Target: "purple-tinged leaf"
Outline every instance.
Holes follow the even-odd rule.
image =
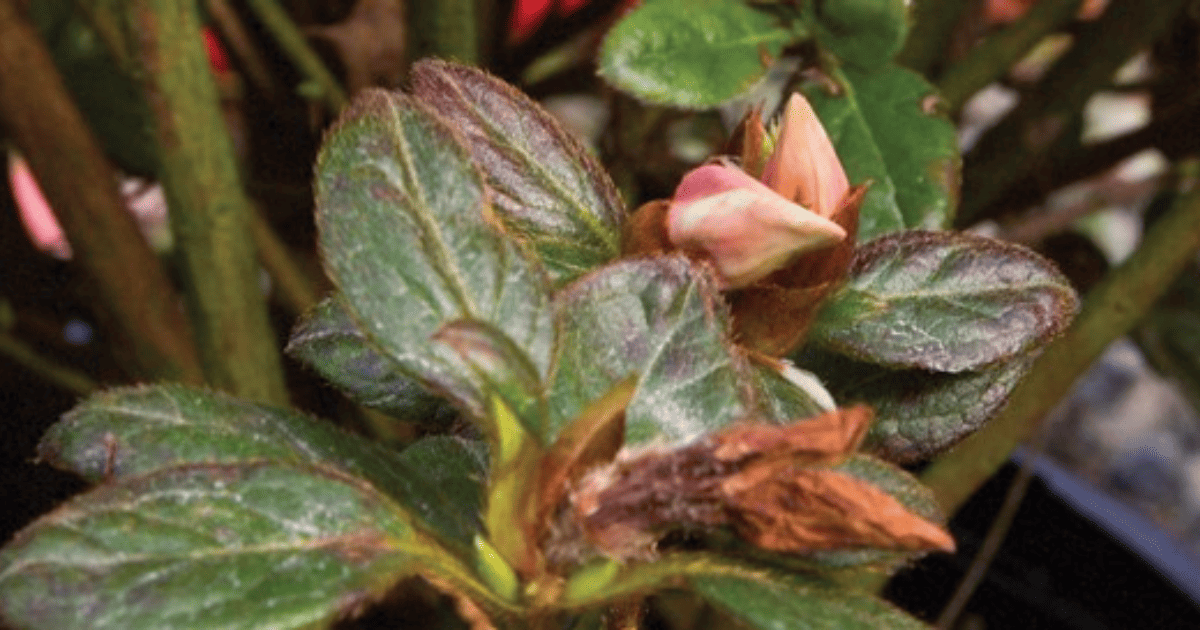
[[[380,410],[404,421],[427,426],[443,427],[451,425],[457,414],[448,401],[432,392],[411,373],[376,346],[355,321],[345,302],[336,296],[325,299],[303,317],[291,335],[286,351],[291,356],[307,364],[356,402]]]
[[[486,592],[463,563],[413,526],[407,512],[369,484],[327,467],[260,463],[243,465],[198,465],[164,470],[102,486],[71,501],[22,530],[0,553],[0,615],[20,627],[50,630],[198,630],[236,628],[270,628],[278,630],[324,627],[381,595],[403,577],[417,573],[432,574],[487,600]]]
[[[331,276],[369,339],[406,371],[447,396],[474,418],[484,417],[486,410],[480,383],[431,349],[429,337],[448,322],[464,318],[486,322],[498,328],[528,355],[541,374],[548,369],[554,332],[547,279],[537,264],[496,224],[483,178],[457,131],[424,103],[398,93],[370,90],[357,98],[327,135],[317,162],[316,199],[320,249]]]
[[[865,402],[876,409],[876,420],[865,441],[864,448],[887,460],[900,463],[910,463],[929,458],[947,449],[981,427],[999,411],[1010,393],[1029,368],[1036,353],[1020,356],[1000,364],[975,371],[956,373],[933,372],[917,369],[895,370],[851,360],[843,356],[819,352],[806,352],[797,362],[821,375],[837,400],[848,402]]]
[[[414,96],[429,105],[458,130],[483,174],[498,216],[512,234],[528,242],[558,285],[618,257],[624,208],[615,185],[593,155],[538,104],[508,84],[480,70],[441,60],[422,60],[412,67]]]
[[[39,457],[50,464],[77,473],[94,482],[123,480],[170,468],[203,465],[229,465],[267,462],[324,466],[373,484],[378,490],[410,509],[426,526],[465,553],[479,528],[480,482],[486,467],[470,443],[450,438],[425,438],[398,452],[324,422],[288,410],[237,400],[226,395],[174,385],[112,389],[90,397],[50,428],[38,448]]]
[[[1052,263],[1024,247],[974,235],[948,232],[909,231],[888,235],[859,247],[846,284],[829,297],[807,338],[810,344],[862,361],[896,369],[917,368],[939,372],[962,372],[984,368],[1026,353],[1046,343],[1066,328],[1079,304],[1073,289]]]
[[[736,353],[728,337],[728,316],[718,299],[713,280],[680,256],[619,261],[590,274],[565,287],[555,298],[563,325],[557,367],[548,393],[550,400],[549,440],[589,404],[632,374],[638,377],[637,387],[626,413],[626,443],[637,443],[662,437],[670,441],[690,439],[738,419],[754,409],[745,360]]]

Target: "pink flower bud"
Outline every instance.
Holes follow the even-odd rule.
[[[822,217],[832,217],[849,191],[849,182],[832,143],[808,101],[800,94],[794,92],[789,99],[784,112],[781,129],[772,154],[764,168],[763,182],[784,197],[808,208]]]
[[[680,248],[704,252],[710,257],[731,288],[746,287],[782,267],[797,254],[824,248],[837,243],[847,236],[841,226],[790,201],[735,166],[723,164],[710,164],[695,169],[684,176],[667,211],[666,225],[670,242]]]

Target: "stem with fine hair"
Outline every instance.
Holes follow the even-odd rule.
[[[259,273],[251,229],[252,208],[239,179],[233,146],[220,111],[218,96],[202,41],[195,3],[172,0],[134,0],[124,5],[127,30],[133,37],[151,110],[161,162],[160,177],[167,197],[182,275],[205,373],[210,383],[244,398],[278,404],[288,401],[275,334],[268,319],[266,300],[260,288]]]
[[[10,138],[24,155],[57,216],[74,251],[74,259],[93,284],[108,320],[112,322],[120,345],[128,351],[136,377],[143,379],[201,383],[203,375],[177,292],[156,255],[146,243],[119,192],[115,174],[65,86],[40,36],[18,7],[17,0],[0,0],[0,118]]]
[[[1114,270],[1086,296],[1081,312],[1065,334],[1050,344],[1012,394],[999,415],[953,450],[933,462],[921,475],[922,481],[932,489],[943,509],[952,515],[981,485],[1005,463],[1013,449],[1031,436],[1054,405],[1067,394],[1074,383],[1111,342],[1128,333],[1165,291],[1170,283],[1200,248],[1200,191],[1192,190],[1176,200],[1168,212],[1151,226],[1137,251],[1123,264]]]

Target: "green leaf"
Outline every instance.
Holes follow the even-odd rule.
[[[962,233],[910,231],[882,237],[857,249],[846,284],[828,298],[809,333],[809,343],[856,359],[892,368],[919,368],[941,372],[962,372],[992,365],[1023,354],[1045,343],[1064,330],[1079,305],[1074,291],[1052,263],[1022,246]]]
[[[945,117],[932,111],[936,100],[933,88],[914,72],[889,64],[873,73],[850,70],[833,75],[840,89],[838,94],[829,93],[825,84],[816,82],[805,85],[803,89],[826,129],[852,183],[871,183],[860,209],[859,240],[868,240],[886,233],[912,228],[937,229],[949,224],[957,202],[960,159],[955,128]]]
[[[625,207],[613,182],[594,156],[537,103],[506,83],[479,70],[439,60],[421,60],[412,67],[413,95],[431,106],[462,134],[474,159],[484,174],[497,214],[511,233],[528,243],[539,256],[556,284],[561,284],[617,257],[620,253],[620,235]]]
[[[541,435],[546,416],[546,401],[542,382],[537,370],[521,350],[499,330],[483,322],[463,319],[450,322],[438,330],[432,337],[434,343],[456,354],[484,386],[489,395],[496,395],[503,401],[528,432],[534,435]]]
[[[756,419],[763,421],[772,421],[782,423],[788,423],[810,417],[831,409],[833,400],[830,394],[815,375],[789,365],[784,368],[792,378],[800,380],[803,387],[785,377],[783,373],[765,365],[755,364],[752,370],[751,377],[755,390],[759,409]]]
[[[947,449],[978,429],[998,412],[1012,390],[1029,368],[1035,356],[1025,355],[983,370],[951,374],[916,370],[894,370],[852,360],[840,355],[806,351],[797,361],[822,376],[838,401],[860,401],[871,405],[876,411],[875,421],[864,443],[864,448],[889,461],[909,463],[927,459]]]
[[[420,570],[434,572],[483,593],[462,564],[412,527],[404,511],[369,485],[327,468],[263,463],[251,465],[201,465],[166,470],[104,486],[76,498],[22,530],[0,553],[0,608],[8,620],[22,627],[58,630],[94,630],[270,628],[278,630],[321,627],[380,596],[400,578]]]
[[[549,441],[591,402],[633,373],[639,376],[636,390],[626,410],[626,443],[633,444],[661,437],[671,441],[690,439],[736,420],[755,407],[743,382],[747,368],[728,338],[728,318],[711,279],[702,275],[683,256],[622,260],[569,284],[556,298],[563,325],[559,360],[549,393],[550,411]]]
[[[336,296],[325,299],[305,315],[291,335],[285,352],[312,367],[323,377],[358,403],[383,411],[402,420],[428,426],[447,427],[458,415],[445,400],[425,387],[402,366],[376,347],[355,321],[344,301]]]
[[[641,5],[629,14],[607,33],[600,55],[600,75],[617,88],[647,101],[686,108],[710,108],[736,97],[751,88],[765,73],[764,54],[774,59],[795,36],[768,14],[751,8],[740,0],[659,0]]]
[[[398,93],[372,89],[357,98],[327,136],[317,163],[316,197],[320,247],[329,272],[371,340],[405,370],[434,385],[476,419],[487,414],[482,384],[432,349],[428,338],[447,323],[459,319],[475,319],[495,326],[526,352],[541,374],[547,372],[554,333],[547,278],[530,258],[495,226],[482,177],[458,134],[426,105]]]
[[[452,438],[426,438],[399,453],[324,422],[284,410],[178,385],[113,389],[90,397],[49,429],[39,446],[39,457],[50,464],[78,473],[93,482],[124,479],[176,467],[264,462],[326,466],[366,480],[416,514],[431,530],[448,539],[460,551],[466,552],[478,527],[481,481],[486,469],[475,447]]]
[[[903,46],[908,30],[907,3],[903,0],[831,0],[817,3],[817,36],[820,43],[831,50],[839,59],[856,68],[870,70],[886,64],[896,55]]]
[[[692,588],[705,598],[752,628],[800,630],[824,630],[929,629],[925,624],[872,595],[836,586],[809,577],[763,574],[741,576],[723,575],[690,577],[689,581]]]

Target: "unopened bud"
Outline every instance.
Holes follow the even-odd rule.
[[[828,218],[836,212],[850,188],[847,176],[828,136],[808,101],[800,94],[794,93],[789,99],[784,112],[778,137],[763,172],[763,182],[784,197],[809,208],[818,215]]]
[[[840,226],[785,198],[733,165],[709,164],[689,172],[683,179],[667,212],[668,235],[674,246],[707,254],[731,288],[747,286],[781,268],[795,255],[834,245],[846,237],[846,231]]]

